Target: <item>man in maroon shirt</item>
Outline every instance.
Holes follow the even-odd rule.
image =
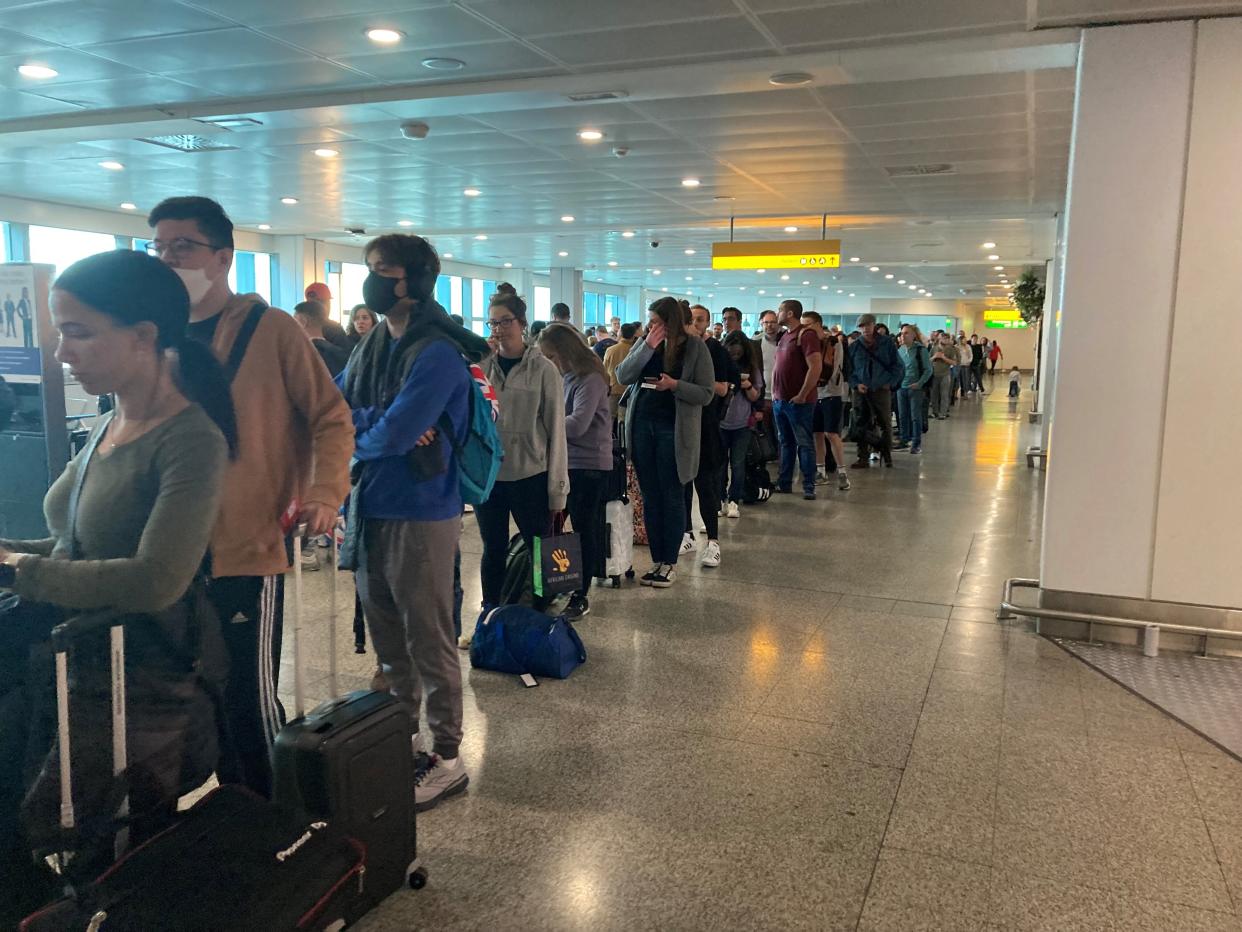
[[[822,349],[817,335],[801,324],[802,306],[798,300],[784,300],[778,308],[778,323],[786,328],[777,345],[773,379],[773,411],[780,439],[780,466],[776,492],[791,493],[795,454],[803,474],[804,500],[815,500],[816,463],[812,432],[817,383],[822,369]]]

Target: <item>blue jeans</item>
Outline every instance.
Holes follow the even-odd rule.
[[[911,446],[920,447],[923,433],[923,389],[919,387],[911,387],[898,389],[898,402],[901,439],[909,442]]]
[[[801,467],[804,491],[814,494],[816,474],[815,450],[812,432],[814,403],[800,404],[779,399],[774,401],[773,409],[780,437],[780,463],[778,485],[780,489],[789,490],[792,486],[795,454]]]
[[[652,559],[656,563],[675,565],[685,530],[684,488],[677,472],[674,424],[638,416],[632,425],[631,454],[643,501],[644,517]]]
[[[736,429],[721,429],[722,442],[726,453],[725,461],[722,465],[721,484],[724,501],[741,503],[744,499],[745,491],[746,458],[751,443],[752,431],[748,426]]]

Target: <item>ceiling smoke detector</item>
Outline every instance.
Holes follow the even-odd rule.
[[[769,83],[774,86],[781,87],[792,87],[805,86],[811,84],[813,80],[813,75],[805,72],[790,72],[788,73],[780,73],[772,75],[769,79]]]
[[[889,177],[922,177],[953,174],[957,173],[955,166],[949,163],[930,163],[926,164],[903,165],[897,166],[885,166],[885,170]]]

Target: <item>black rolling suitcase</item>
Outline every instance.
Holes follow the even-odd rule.
[[[336,632],[336,547],[333,543],[330,571],[329,680],[334,698],[304,713],[304,669],[300,643],[304,606],[301,567],[294,561],[294,642],[295,717],[278,732],[274,748],[275,796],[278,802],[330,822],[363,844],[367,853],[366,881],[349,917],[350,922],[405,885],[421,889],[427,874],[417,863],[415,853],[414,769],[409,714],[389,693],[362,689],[341,696],[337,687]]]
[[[155,928],[207,932],[225,928],[277,930],[323,930],[343,928],[366,878],[366,855],[363,847],[333,824],[263,800],[243,788],[226,786],[216,789],[162,831],[126,853],[96,879],[73,889],[70,894],[26,918],[20,925],[21,932],[63,932],[67,930],[105,930],[109,932],[147,932]],[[88,625],[101,626],[97,617],[70,621],[55,630],[61,806],[60,827],[67,840],[74,836],[76,823],[69,738],[68,643]],[[126,735],[123,626],[113,625],[110,634],[113,734]],[[122,787],[127,769],[126,741],[112,741],[113,772]],[[125,848],[126,803],[123,799],[116,812],[117,849]]]

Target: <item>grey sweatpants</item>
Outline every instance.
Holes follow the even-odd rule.
[[[933,376],[930,399],[931,399],[932,413],[937,416],[948,415],[952,398],[952,376],[947,371],[946,373]]]
[[[432,733],[434,753],[449,759],[457,757],[462,737],[462,699],[461,676],[453,622],[453,565],[461,530],[460,517],[439,521],[366,520],[356,578],[373,644],[394,696],[405,705],[418,732],[422,694],[426,690],[427,720]]]

